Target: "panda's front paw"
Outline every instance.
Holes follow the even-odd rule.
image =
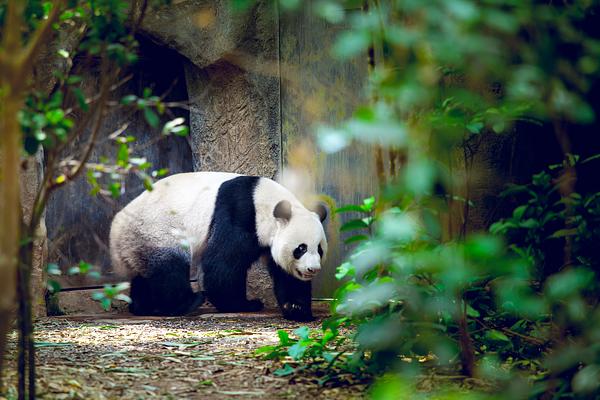
[[[314,320],[311,310],[310,306],[305,306],[295,303],[288,302],[282,305],[282,310],[284,318],[295,321],[306,322]]]
[[[251,299],[250,301],[249,299],[246,305],[246,311],[253,312],[259,311],[263,309],[265,307],[264,306],[261,300],[257,299]]]

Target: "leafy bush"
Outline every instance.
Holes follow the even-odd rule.
[[[598,306],[598,193],[577,193],[573,180],[577,176],[578,158],[570,154],[571,129],[595,121],[590,92],[598,81],[600,45],[593,27],[599,2],[579,1],[556,3],[529,1],[417,1],[369,2],[369,8],[357,11],[357,2],[322,1],[315,11],[330,23],[345,23],[332,52],[342,60],[368,55],[371,69],[367,89],[368,103],[358,108],[350,119],[336,126],[320,126],[316,137],[323,151],[338,152],[351,144],[372,147],[381,191],[369,211],[362,208],[365,204],[345,207],[342,211],[359,213],[358,217],[344,226],[344,230],[359,230],[349,240],[357,244],[345,263],[339,267],[337,277],[346,280],[335,295],[333,320],[343,321],[345,329],[336,333],[352,340],[353,359],[360,359],[366,371],[378,373],[387,371],[401,382],[413,381],[424,365],[455,376],[457,367],[464,376],[490,378],[501,397],[589,398],[598,395]],[[566,162],[534,176],[530,184],[509,189],[505,196],[516,196],[513,215],[494,224],[490,233],[468,234],[468,212],[457,233],[446,225],[453,208],[473,206],[469,191],[473,169],[474,139],[485,133],[503,133],[510,130],[516,120],[543,125],[551,137],[556,137]],[[403,390],[389,378],[372,393],[375,398],[390,398]],[[321,347],[310,347],[324,337],[322,332],[309,333],[305,343],[322,358]],[[268,355],[289,357],[293,344],[283,342]],[[280,2],[285,9],[297,6],[296,2]],[[325,362],[320,363],[329,373],[336,371]]]
[[[598,252],[594,246],[600,242],[600,193],[581,195],[574,192],[565,198],[559,195],[562,172],[559,165],[550,170],[534,175],[530,184],[510,187],[503,195],[521,197],[521,201],[510,217],[497,222],[491,226],[492,235],[475,235],[460,241],[440,242],[436,234],[440,229],[431,221],[424,223],[426,211],[409,211],[393,207],[375,216],[369,215],[373,209],[364,205],[343,207],[337,211],[367,213],[367,217],[350,220],[342,229],[356,228],[365,232],[365,238],[350,240],[360,243],[347,261],[338,268],[337,279],[346,279],[337,292],[332,308],[334,315],[323,323],[322,331],[310,332],[305,326],[294,332],[300,339],[290,339],[286,332],[280,331],[280,345],[260,349],[270,358],[290,358],[306,362],[297,368],[287,364],[276,374],[284,375],[314,369],[324,376],[323,384],[346,373],[378,375],[386,371],[399,371],[404,378],[420,373],[421,366],[436,368],[440,374],[460,368],[466,376],[481,376],[523,394],[550,392],[572,397],[598,394],[599,348],[595,342],[600,326],[598,299]],[[548,248],[568,253],[569,264],[560,263],[559,268],[547,268]],[[585,165],[598,157],[593,157],[580,162]],[[576,166],[570,160],[567,167]]]

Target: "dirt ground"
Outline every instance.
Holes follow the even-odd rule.
[[[145,318],[126,316],[88,316],[47,318],[36,322],[36,334],[38,369],[38,398],[51,399],[231,399],[238,398],[287,399],[365,399],[365,387],[361,385],[337,387],[319,387],[315,377],[277,377],[272,372],[281,366],[271,361],[266,361],[254,355],[254,351],[263,345],[277,344],[277,329],[292,330],[303,324],[287,321],[274,311],[254,314],[223,314],[207,313],[192,317],[172,318]],[[16,335],[12,334],[10,344],[9,364],[6,370],[6,382],[14,383],[16,379],[14,364]],[[319,320],[306,324],[317,328]]]

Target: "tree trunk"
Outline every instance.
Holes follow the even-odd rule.
[[[22,106],[22,100],[20,95],[11,91],[11,87],[3,81],[2,90],[5,95],[1,100],[0,121],[0,225],[0,276],[0,371],[2,371],[2,362],[4,358],[6,335],[13,321],[13,315],[15,307],[15,297],[20,229],[21,223],[20,219],[19,182],[19,173],[21,146],[21,131],[16,117]]]
[[[468,377],[474,377],[475,373],[475,354],[472,341],[468,329],[468,325],[466,311],[466,302],[459,300],[459,304],[464,305],[460,311],[458,323],[459,342],[461,366],[461,372]]]

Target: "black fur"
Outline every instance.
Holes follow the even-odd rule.
[[[203,295],[192,291],[189,280],[189,273],[191,260],[188,252],[180,248],[163,248],[147,250],[141,258],[146,264],[147,276],[135,276],[131,282],[130,296],[132,300],[129,309],[134,315],[159,315],[164,316],[183,315],[197,308],[203,301]]]
[[[311,309],[312,287],[310,281],[303,281],[296,278],[286,272],[280,267],[270,257],[268,268],[273,281],[275,296],[284,317],[287,319],[298,321],[309,321],[314,320]]]
[[[256,230],[256,214],[253,196],[259,178],[250,176],[240,176],[223,183],[219,188],[206,246],[201,258],[201,263],[204,274],[204,290],[210,302],[220,311],[259,311],[263,306],[261,300],[247,300],[246,295],[246,284],[247,272],[253,262],[257,260],[263,250],[259,245]]]

